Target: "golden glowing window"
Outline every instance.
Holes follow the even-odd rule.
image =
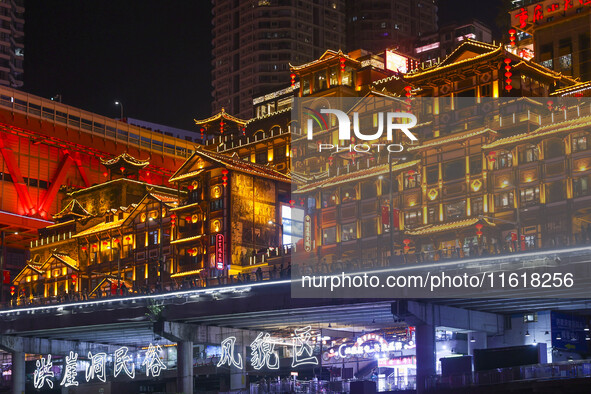
[[[221,231],[221,222],[218,220],[213,220],[211,224],[211,231],[213,232],[217,232]]]
[[[67,269],[68,268],[64,267],[62,269],[62,275],[65,275],[63,276],[67,275]]]
[[[38,279],[38,275],[33,275],[33,281],[37,281]]]
[[[51,278],[52,277],[51,272],[49,269],[46,273],[47,274],[47,278]]]
[[[216,199],[221,197],[221,192],[222,194],[221,187],[219,186],[214,186],[211,193],[213,198],[217,198]]]
[[[31,276],[27,276],[26,278],[26,282],[30,282],[31,280]]]

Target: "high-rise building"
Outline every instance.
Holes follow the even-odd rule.
[[[9,86],[15,88],[20,88],[23,84],[24,41],[24,15],[25,11],[24,4],[24,0],[14,0],[7,2],[0,2],[0,85]]]
[[[437,30],[437,6],[435,0],[347,0],[347,49],[350,51],[358,49],[364,49],[376,53],[382,52],[387,48],[395,49],[410,54],[417,38]]]
[[[486,43],[492,43],[492,34],[491,29],[485,24],[475,19],[461,24],[455,23],[443,26],[438,31],[423,35],[416,41],[413,56],[415,56],[423,61],[436,60],[438,59],[442,60],[467,39],[471,39]]]
[[[217,114],[223,106],[227,112],[242,118],[250,118],[253,114],[252,97],[257,97],[284,87],[290,78],[289,63],[302,64],[318,58],[327,49],[342,49],[345,44],[345,0],[334,0],[319,2],[312,0],[212,0],[213,5],[212,32],[213,37],[212,70],[213,99],[212,112]]]

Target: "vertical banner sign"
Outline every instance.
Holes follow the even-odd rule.
[[[312,221],[310,215],[306,215],[304,219],[304,248],[306,252],[310,252],[312,247],[311,235],[312,227]]]
[[[217,234],[216,237],[216,267],[219,271],[224,269],[224,235],[222,234]]]

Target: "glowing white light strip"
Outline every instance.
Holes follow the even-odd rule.
[[[197,296],[203,294],[213,294],[218,292],[223,289],[224,292],[236,292],[252,290],[253,288],[289,284],[295,282],[301,282],[301,279],[288,280],[270,281],[258,282],[235,286],[171,292],[151,295],[101,299],[82,303],[77,303],[59,304],[46,306],[10,309],[0,311],[0,315],[17,314],[32,312],[52,310],[60,310],[71,307],[81,307],[130,301],[139,301],[153,299],[160,299],[173,298],[185,296]],[[506,262],[509,259],[546,256],[585,251],[591,252],[591,246],[571,248],[549,251],[540,251],[502,255],[494,257],[482,257],[470,259],[465,259],[455,260],[448,262],[440,263],[425,264],[414,266],[397,267],[371,271],[364,271],[349,273],[345,273],[348,275],[365,274],[373,274],[393,272],[401,272],[420,269],[431,268],[440,268],[454,266],[459,266],[471,263],[493,261],[497,260]]]
[[[0,211],[1,214],[13,216],[29,220],[33,220],[38,221],[44,223],[50,224],[54,224],[54,222],[36,218],[23,215],[21,215],[5,211]]]
[[[246,285],[239,285],[230,287],[216,288],[208,288],[196,290],[179,291],[166,293],[142,296],[136,296],[97,300],[81,303],[76,303],[60,304],[38,307],[33,307],[13,309],[4,310],[0,311],[0,315],[14,314],[24,312],[33,312],[45,310],[58,310],[70,307],[85,307],[95,305],[105,304],[129,301],[138,301],[152,299],[159,299],[172,298],[184,296],[197,296],[201,294],[213,294],[222,289],[226,292],[245,292],[254,287],[286,284],[291,282],[291,280],[282,280],[280,281],[269,281],[258,283],[250,283]]]

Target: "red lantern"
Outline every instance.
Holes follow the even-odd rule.
[[[505,62],[508,66],[511,62],[511,59],[509,58],[505,58],[504,60],[504,64]]]
[[[415,179],[413,175],[415,174],[415,171],[413,170],[409,170],[408,173],[409,177],[408,175],[408,180],[410,181],[414,181]]]
[[[294,88],[295,86],[295,82],[296,74],[292,73],[290,74],[291,82],[291,87]]]
[[[223,134],[224,132],[224,128],[225,122],[224,124],[223,119],[220,123],[220,133]]]
[[[184,219],[188,222],[191,221],[191,216],[188,216]]]
[[[106,177],[108,176],[108,173],[107,172],[103,172],[103,176]]]
[[[477,223],[475,227],[478,229],[476,230],[481,230],[483,228],[483,224],[479,223]]]
[[[403,243],[406,245],[410,244],[411,240],[409,239],[405,239],[404,238]]]
[[[171,219],[176,219],[177,217],[178,216],[174,213],[173,212],[170,216]]]
[[[509,71],[508,71],[504,74],[506,78],[510,78],[512,75],[513,74]]]
[[[507,65],[503,68],[506,68],[504,69],[508,71],[512,68],[511,67],[510,65]]]
[[[77,281],[77,276],[76,274],[72,274],[71,277],[72,286],[75,286]]]
[[[510,85],[506,85],[505,88],[507,91],[510,91],[514,88]]]
[[[341,72],[344,72],[345,70],[345,66],[346,68],[345,64],[346,60],[344,57],[341,57],[340,60],[340,66]]]
[[[295,204],[295,200],[289,200],[289,203],[292,208]]]
[[[548,100],[547,103],[546,103],[549,110],[552,110],[553,106],[553,102],[550,100]]]
[[[191,184],[187,186],[188,190],[193,190],[194,188],[192,184]]]
[[[118,244],[120,242],[118,238],[116,238],[112,241]]]
[[[120,171],[123,173],[125,170],[126,169],[122,166],[120,167]]]
[[[476,232],[477,236],[482,236],[483,232],[479,230]]]
[[[16,287],[14,286],[10,286],[10,295],[13,296],[15,295]]]
[[[202,127],[200,129],[200,136],[202,140],[204,139],[204,135],[205,129],[206,128]]]
[[[87,247],[86,246],[82,246],[81,249],[82,251],[86,251],[87,249]]]
[[[194,250],[193,249],[189,249],[186,251],[190,254],[193,254],[194,252]]]
[[[132,240],[131,239],[131,237],[130,236],[126,236],[125,240],[126,239],[128,241]]]
[[[512,29],[508,29],[510,30],[508,31],[510,35],[514,35],[516,34],[516,30],[514,28],[510,28]]]
[[[404,250],[406,253],[409,249],[410,251],[410,247],[407,245],[408,246],[404,246]]]
[[[94,244],[93,243],[92,248],[96,248],[95,249],[98,247],[96,246],[98,245]]]
[[[107,246],[108,244],[108,242],[107,241],[103,241],[103,246]]]

